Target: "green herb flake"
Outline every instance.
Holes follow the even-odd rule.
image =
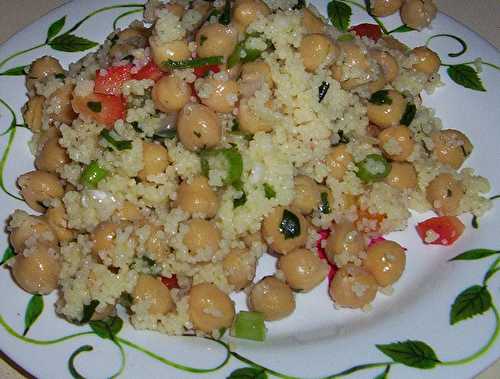
[[[487,92],[478,74],[474,68],[464,64],[448,66],[447,72],[450,77],[455,83],[464,87],[470,89],[483,92]]]
[[[290,239],[297,238],[301,233],[300,219],[292,212],[286,209],[285,209],[283,213],[282,219],[279,227],[280,231],[284,236],[285,240]]]
[[[296,6],[295,4],[292,8],[292,10],[298,10],[302,9],[306,7],[306,1],[304,0],[298,0]]]
[[[99,305],[99,301],[94,299],[89,304],[85,304],[83,308],[83,315],[81,321],[80,319],[80,324],[85,324],[89,322],[92,318],[98,305]]]
[[[219,23],[226,26],[230,24],[231,20],[231,0],[226,0],[222,13],[219,18]]]
[[[245,192],[243,192],[242,196],[236,199],[233,199],[233,207],[236,208],[237,208],[244,205],[247,201],[247,197]]]
[[[335,27],[342,32],[346,32],[349,27],[352,13],[351,7],[347,4],[341,1],[330,1],[327,6],[327,13],[330,20]]]
[[[87,106],[92,112],[96,113],[100,113],[102,110],[102,104],[101,102],[89,101],[88,103],[87,101]]]
[[[471,222],[471,226],[475,229],[479,229],[479,221],[477,216],[475,215],[473,215]]]
[[[319,209],[321,213],[326,214],[330,214],[331,212],[331,210],[328,198],[328,193],[326,192],[321,192],[320,197],[320,202]]]
[[[276,196],[276,192],[272,186],[267,183],[264,183],[263,185],[266,198],[269,199],[275,198]]]
[[[44,307],[44,302],[42,296],[38,294],[33,295],[28,303],[24,318],[25,328],[23,334],[24,337],[28,332],[32,326],[37,320],[43,311]]]
[[[406,107],[405,111],[399,123],[406,126],[410,126],[411,122],[414,120],[416,113],[416,109],[417,111],[416,105],[411,103],[408,103]]]
[[[389,91],[387,90],[381,90],[372,94],[369,100],[368,101],[373,104],[380,105],[391,105],[392,103],[392,99],[388,96]]]
[[[201,35],[200,38],[200,43],[199,41],[200,46],[204,46],[203,45],[206,41],[209,38],[204,35]]]
[[[233,122],[231,129],[232,132],[236,132],[240,131],[240,125],[237,119],[234,119]]]
[[[119,151],[128,150],[132,148],[132,141],[128,140],[118,140],[116,139],[112,136],[110,131],[106,129],[103,129],[99,135],[103,138],[111,145]]]
[[[325,97],[330,87],[330,84],[327,82],[323,81],[319,88],[319,103],[321,103]]]
[[[186,60],[176,61],[170,60],[163,62],[163,66],[169,69],[180,69],[193,68],[202,67],[208,65],[218,65],[223,63],[223,56],[209,56],[211,57],[198,58]]]
[[[64,80],[66,77],[67,76],[63,73],[57,73],[56,75],[55,73],[55,78],[60,80]]]
[[[201,138],[201,136],[202,136],[200,132],[196,131],[193,131],[193,133],[197,138]]]

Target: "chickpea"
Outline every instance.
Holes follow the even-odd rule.
[[[256,260],[250,253],[248,249],[232,249],[224,259],[222,263],[224,271],[230,284],[234,286],[236,291],[241,290],[249,285],[255,277],[256,269]]]
[[[182,18],[185,13],[185,9],[181,4],[175,3],[166,3],[163,8],[167,10],[171,13],[175,15],[180,19]]]
[[[412,131],[407,127],[403,125],[395,126],[382,130],[378,136],[380,146],[391,160],[396,161],[403,161],[407,160],[414,150],[415,144]]]
[[[383,40],[385,44],[388,48],[395,50],[397,50],[400,52],[404,54],[408,52],[409,50],[408,46],[404,44],[397,39],[389,35],[383,35],[381,38],[382,42]]]
[[[52,57],[48,56],[44,56],[39,58],[32,62],[30,68],[26,77],[26,84],[28,89],[30,90],[34,89],[35,82],[48,76],[51,75],[64,73],[64,71],[58,60]]]
[[[219,202],[216,192],[211,188],[206,177],[199,176],[192,179],[191,183],[183,182],[179,187],[177,193],[176,205],[183,210],[192,214],[195,213],[203,213],[207,218],[211,218],[215,216],[218,210]]]
[[[462,183],[457,180],[450,174],[446,173],[441,173],[428,184],[426,191],[426,197],[433,208],[439,215],[448,215],[453,216],[458,214],[460,202],[464,195],[464,188]]]
[[[310,34],[303,37],[302,41],[298,50],[305,68],[308,71],[312,72],[322,65],[329,65],[339,54],[338,48],[325,34]]]
[[[306,176],[300,175],[294,178],[295,196],[291,206],[299,211],[304,214],[308,214],[315,210],[320,200],[320,193],[318,184],[314,180]]]
[[[363,251],[364,253],[366,247],[364,238],[361,232],[357,231],[354,224],[349,222],[344,222],[342,223],[337,223],[332,226],[332,231],[327,241],[325,251],[329,260],[333,265],[335,262],[334,255],[347,254],[350,256],[359,256]]]
[[[278,266],[285,276],[287,283],[292,289],[307,292],[311,290],[322,282],[328,273],[329,267],[327,263],[322,260],[315,254],[305,249],[299,249],[293,251],[287,255],[279,258]]]
[[[304,10],[302,24],[309,34],[310,33],[323,33],[325,28],[325,25],[321,18],[317,16],[308,8],[304,8]]]
[[[142,26],[137,26],[129,27],[120,31],[117,35],[118,37],[118,42],[121,43],[135,42],[136,45],[142,45],[146,43],[147,38],[150,33],[150,30]],[[169,4],[165,6],[167,8],[175,4]],[[138,44],[137,41],[144,42]]]
[[[29,254],[26,255],[20,254],[16,256],[12,268],[12,275],[19,286],[24,290],[32,294],[48,294],[57,288],[61,267],[58,258],[58,250],[57,246],[51,246],[42,243],[30,248]]]
[[[146,181],[149,176],[158,175],[164,173],[169,164],[170,160],[167,149],[162,145],[151,142],[143,142],[143,156],[144,168],[136,176],[142,181]]]
[[[282,319],[290,315],[295,309],[295,301],[293,293],[289,286],[283,282],[272,276],[267,276],[254,285],[248,297],[249,308],[253,311],[261,312],[264,316],[264,319],[268,321],[273,321]]]
[[[340,42],[341,55],[343,64],[351,70],[368,73],[370,70],[370,65],[366,55],[360,47],[356,43],[352,42]],[[356,80],[358,85],[362,84],[368,80],[364,78],[357,78],[355,79],[351,79],[352,81]],[[349,86],[353,88],[353,84]]]
[[[66,210],[63,206],[58,206],[53,208],[48,208],[44,217],[47,222],[53,230],[59,241],[72,241],[75,237],[75,231],[69,228],[68,225]]]
[[[388,176],[383,180],[388,184],[393,187],[403,190],[408,189],[415,189],[417,185],[418,180],[416,171],[413,164],[409,163],[395,162],[391,162],[391,170]]]
[[[242,65],[241,70],[241,80],[244,82],[254,82],[258,80],[267,83],[268,87],[272,88],[274,84],[272,77],[271,70],[268,64],[264,61],[259,59],[253,62],[248,62]]]
[[[158,67],[164,71],[168,71],[168,69],[164,67],[162,63],[169,60],[175,61],[179,61],[184,60],[191,58],[191,52],[189,49],[187,40],[177,40],[166,43],[160,44],[154,36],[149,39],[152,56],[155,63]]]
[[[389,83],[396,79],[399,73],[399,65],[393,56],[390,54],[381,50],[376,49],[372,49],[369,54],[371,58],[375,60],[380,66],[382,70],[384,78],[386,83]]]
[[[92,253],[95,258],[99,260],[99,252],[104,251],[109,251],[114,249],[116,236],[117,235],[118,225],[110,222],[103,222],[98,225],[90,235],[90,239],[92,243]]]
[[[168,75],[162,77],[154,86],[152,92],[152,98],[156,108],[163,112],[176,112],[181,110],[190,100],[192,93],[190,86],[182,79],[174,75]]]
[[[43,112],[43,108],[45,100],[43,96],[38,95],[31,98],[26,104],[24,108],[23,116],[24,120],[28,127],[32,132],[36,133],[41,131]]]
[[[161,279],[149,275],[141,274],[138,279],[133,291],[132,296],[135,303],[145,302],[149,302],[148,313],[154,315],[164,315],[174,310],[175,304],[171,296],[170,291],[161,281]]]
[[[214,330],[218,330],[222,328],[227,328],[231,326],[235,315],[235,309],[233,301],[223,292],[214,285],[208,283],[196,284],[191,288],[189,296],[189,317],[196,329],[206,333],[210,333]]]
[[[437,8],[433,1],[434,0],[406,0],[400,9],[400,13],[401,19],[404,24],[414,29],[420,30],[430,25],[431,21],[436,17],[437,12]]]
[[[271,11],[267,5],[263,1],[259,0],[240,0],[236,1],[233,9],[233,16],[234,22],[240,25],[244,30],[251,23],[256,20],[259,15],[265,16],[269,15]]]
[[[203,251],[203,261],[210,261],[215,254],[219,249],[219,245],[221,238],[221,234],[215,223],[199,219],[192,219],[187,222],[188,230],[183,240],[191,255],[196,255]],[[210,250],[212,256],[206,256],[207,254],[206,250]]]
[[[208,23],[201,27],[196,36],[197,48],[197,54],[199,57],[222,56],[227,58],[234,50],[238,41],[237,31],[234,28],[217,23],[212,24]]]
[[[69,158],[64,148],[60,146],[58,142],[60,136],[56,136],[48,139],[44,144],[42,148],[39,152],[37,156],[35,161],[35,165],[37,169],[51,173],[56,174],[58,170],[63,168],[65,164],[69,162]]]
[[[434,51],[424,46],[420,46],[422,47],[417,47],[412,50],[412,54],[416,57],[417,62],[412,66],[416,71],[424,73],[428,75],[434,74],[438,71],[441,64],[441,61],[438,55]]]
[[[44,201],[56,198],[61,198],[64,194],[64,190],[57,176],[47,172],[36,170],[37,171],[32,171],[22,175],[18,178],[17,183],[21,190],[21,195],[29,206],[34,210],[42,213],[45,209],[43,203]]]
[[[248,105],[248,99],[241,99],[239,106],[239,111],[237,117],[241,131],[248,133],[255,134],[259,132],[269,132],[273,130],[273,126],[272,123],[259,117]]]
[[[33,216],[29,216],[29,220],[23,223],[19,226],[10,231],[9,240],[12,246],[17,254],[22,254],[25,248],[25,244],[28,239],[33,236],[37,236],[44,244],[56,246],[57,242],[56,236],[48,223],[44,219]]]
[[[210,78],[203,81],[211,90],[207,97],[201,97],[200,95],[201,102],[216,112],[227,113],[232,112],[238,99],[239,90],[239,86],[236,81],[232,80],[223,81]]]
[[[401,93],[394,90],[388,90],[387,97],[391,100],[390,103],[378,104],[368,103],[367,112],[369,121],[384,129],[392,126],[396,126],[400,124],[400,121],[406,110],[407,102]]]
[[[49,116],[52,120],[69,125],[71,125],[73,120],[78,116],[74,111],[71,102],[73,98],[73,92],[74,84],[66,84],[53,92],[49,97],[47,101],[53,111]]]
[[[291,208],[285,208],[280,206],[273,209],[273,211],[264,218],[261,228],[262,235],[264,239],[275,252],[284,255],[300,247],[304,246],[307,238],[307,229],[308,225],[305,218],[300,213],[298,210]],[[290,232],[290,235],[285,235],[281,225],[285,221],[291,221],[289,220],[284,220],[285,214],[285,210],[287,215],[293,215],[298,219],[299,224],[294,226],[299,226],[300,230],[296,229],[294,230],[298,235],[294,236]]]
[[[362,268],[349,263],[348,265],[341,267],[336,273],[330,285],[329,294],[338,306],[342,307],[355,308],[353,309],[361,308],[370,303],[375,299],[378,290],[377,283],[373,275],[369,272]]]
[[[374,276],[379,286],[386,287],[396,282],[401,276],[405,267],[406,257],[404,249],[397,243],[393,241],[386,240],[375,243],[368,248],[367,253],[367,257],[362,266]]]
[[[402,6],[403,0],[372,0],[370,3],[370,7],[371,13],[375,16],[380,17],[384,17],[393,14],[399,10]]]
[[[179,139],[186,148],[191,151],[196,151],[200,149],[215,147],[220,141],[222,137],[222,130],[216,113],[205,105],[197,104],[187,104],[179,114],[177,122],[177,130]]]
[[[345,174],[347,170],[349,163],[351,163],[353,159],[348,149],[346,144],[340,144],[340,145],[333,147],[331,151],[326,158],[326,164],[331,175],[338,180],[341,180]]]
[[[444,164],[446,164],[455,169],[459,169],[465,160],[471,153],[473,149],[473,146],[467,136],[458,130],[448,129],[446,130],[442,130],[433,134],[432,139],[434,145],[433,152],[437,160]]]
[[[125,200],[122,205],[120,209],[117,211],[117,215],[120,220],[123,221],[128,221],[133,222],[142,220],[143,217],[140,210],[138,206],[127,200]]]
[[[241,238],[245,244],[246,246],[250,248],[255,243],[261,243],[263,244],[264,242],[262,238],[262,234],[259,232],[254,232],[256,233],[248,234],[244,234]]]

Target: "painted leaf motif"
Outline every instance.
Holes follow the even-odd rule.
[[[10,245],[5,251],[1,261],[0,263],[0,267],[1,266],[7,262],[16,255],[12,247]]]
[[[49,46],[55,50],[66,52],[76,52],[85,51],[93,48],[99,44],[95,42],[81,37],[70,34],[63,34],[48,42]]]
[[[453,81],[458,84],[466,88],[478,91],[486,92],[486,91],[478,74],[473,68],[469,66],[464,64],[450,66],[447,70],[448,74]]]
[[[350,6],[343,2],[334,0],[328,3],[327,10],[328,16],[333,25],[339,30],[344,32],[348,30],[350,23],[350,19],[352,14],[352,10]]]
[[[260,368],[248,367],[244,368],[238,369],[234,371],[233,371],[227,379],[267,379],[268,377],[264,369]]]
[[[490,249],[474,249],[465,252],[451,259],[450,261],[463,260],[477,260],[485,258],[496,254],[500,254],[500,251],[498,251]]]
[[[402,25],[390,31],[389,34],[396,33],[404,33],[414,31],[416,30],[406,25]]]
[[[91,329],[100,337],[104,339],[109,339],[113,340],[120,331],[123,325],[123,321],[117,316],[111,317],[105,320],[93,321],[89,322]]]
[[[89,345],[83,345],[72,353],[69,359],[68,364],[68,368],[71,375],[74,379],[85,379],[85,377],[80,374],[79,374],[74,365],[75,360],[78,355],[84,352],[89,352],[93,350],[93,347]]]
[[[389,365],[387,365],[384,371],[375,377],[374,379],[388,379],[389,376],[388,376],[391,366]]]
[[[49,29],[48,29],[46,42],[48,42],[53,38],[61,31],[65,24],[66,18],[66,16],[64,16],[59,19],[50,25]]]
[[[452,305],[450,313],[450,324],[453,325],[463,320],[468,319],[485,312],[491,308],[492,301],[491,296],[487,288],[483,286],[475,285],[468,288],[459,294]]]
[[[494,276],[496,273],[500,271],[500,267],[499,266],[500,262],[500,258],[497,258],[490,267],[486,273],[483,279],[483,285],[487,286],[486,285],[490,278]]]
[[[381,345],[375,345],[379,350],[391,358],[396,362],[412,367],[423,369],[429,369],[433,368],[440,362],[432,348],[422,341],[410,340],[405,341]]]
[[[43,297],[40,295],[33,295],[28,304],[27,307],[24,320],[25,326],[24,330],[23,335],[26,335],[31,327],[36,321],[43,311],[44,305]]]
[[[12,68],[1,73],[0,72],[0,76],[23,76],[26,74],[25,69],[30,66],[18,66],[13,68]]]

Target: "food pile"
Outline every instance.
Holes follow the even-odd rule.
[[[440,217],[418,226],[425,243],[452,244],[464,230],[458,215],[468,212],[480,217],[491,205],[482,194],[489,191],[488,181],[461,166],[474,149],[468,137],[458,130],[444,128],[432,109],[422,105],[421,92],[432,93],[440,84],[438,55],[427,47],[409,48],[391,36],[368,36],[355,29],[343,34],[328,24],[315,8],[293,0],[183,1],[168,2],[150,1],[145,8],[144,20],[111,34],[97,51],[63,69],[56,59],[46,56],[32,62],[27,78],[28,101],[23,112],[33,136],[30,145],[37,169],[19,176],[20,193],[37,216],[17,209],[8,221],[11,243],[17,255],[10,263],[14,280],[27,292],[45,294],[58,290],[57,314],[76,324],[113,316],[119,304],[127,310],[133,327],[177,335],[189,333],[218,336],[223,328],[231,328],[234,336],[263,340],[264,321],[280,320],[295,312],[295,296],[304,296],[330,276],[329,293],[336,306],[367,309],[379,292],[387,294],[405,270],[405,248],[381,237],[393,231],[406,229],[411,209],[420,212],[432,210]],[[431,1],[371,1],[373,14],[384,16],[401,8],[402,21],[415,28],[427,26],[437,11]],[[269,253],[277,258],[275,275],[255,279],[258,258]],[[248,310],[237,313],[229,295],[238,290],[248,294]]]

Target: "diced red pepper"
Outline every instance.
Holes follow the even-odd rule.
[[[382,32],[380,26],[375,24],[366,23],[362,23],[362,24],[357,25],[350,28],[349,31],[353,31],[360,37],[366,36],[367,37],[375,41],[376,43],[382,36]]]
[[[84,97],[74,97],[72,104],[74,111],[92,119],[99,124],[105,125],[107,129],[112,129],[117,120],[125,118],[125,106],[122,96],[113,96],[94,93]]]
[[[329,270],[328,277],[328,283],[330,284],[337,270],[337,266],[336,265],[331,263],[327,258],[326,252],[324,248],[322,246],[322,241],[327,240],[330,234],[330,230],[328,229],[324,229],[319,231],[319,233],[320,237],[316,243],[316,246],[320,259],[326,260],[330,268]]]
[[[220,67],[217,65],[204,65],[206,66],[198,67],[194,68],[194,74],[198,77],[205,77],[208,72],[211,71],[211,72],[216,73],[220,72]]]
[[[140,80],[149,79],[155,81],[155,82],[162,78],[164,74],[164,72],[160,70],[160,68],[153,62],[155,61],[150,61],[149,63],[140,69],[137,73],[133,75],[133,79]]]
[[[162,283],[168,288],[171,289],[175,288],[179,288],[179,287],[176,275],[174,273],[170,278],[164,277],[162,275],[161,279]]]
[[[104,70],[97,70],[96,75],[95,81],[94,92],[100,94],[117,96],[121,94],[123,84],[127,81],[132,80],[132,75],[131,70],[133,66],[131,65],[127,65],[123,66],[113,66],[108,68]]]
[[[443,245],[448,246],[454,243],[462,234],[465,228],[464,224],[456,216],[442,216],[438,217],[434,217],[420,223],[415,227],[420,237],[425,244]]]

